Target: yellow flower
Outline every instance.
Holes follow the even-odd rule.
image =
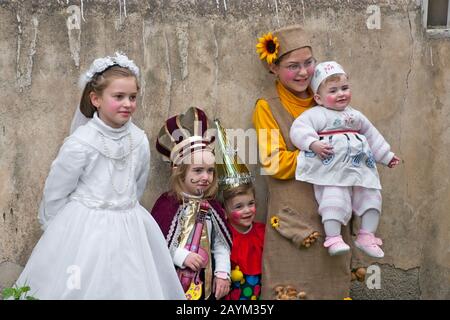
[[[270,221],[271,221],[271,224],[273,228],[275,228],[279,227],[279,218],[277,216],[273,216]]]
[[[352,300],[352,298],[351,297],[347,297],[342,300]]]
[[[277,59],[279,44],[277,37],[273,37],[273,35],[269,32],[261,37],[259,40],[258,44],[256,46],[256,50],[259,55],[261,60],[265,59],[269,65],[274,61]]]

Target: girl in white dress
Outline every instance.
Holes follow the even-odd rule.
[[[149,213],[139,203],[147,183],[150,156],[149,143],[145,133],[131,122],[131,116],[136,109],[136,99],[139,88],[138,82],[139,70],[135,64],[124,55],[116,53],[116,56],[96,59],[80,81],[84,88],[83,95],[72,126],[73,133],[66,139],[51,167],[39,211],[39,220],[44,231],[17,282],[18,286],[29,285],[33,296],[39,299],[184,299],[184,294],[176,274],[168,248],[159,227]]]
[[[291,142],[301,150],[298,157],[296,172],[296,179],[314,184],[314,189],[326,235],[324,245],[328,250],[330,255],[337,255],[347,253],[351,249],[343,240],[341,234],[341,224],[346,225],[350,219],[353,212],[362,218],[361,227],[354,245],[371,257],[380,258],[384,256],[384,251],[379,247],[383,242],[374,235],[378,226],[381,209],[381,187],[376,166],[376,161],[392,168],[401,160],[391,152],[389,145],[378,131],[364,115],[350,106],[351,92],[347,76],[342,67],[334,61],[317,64],[311,84],[315,99],[318,105],[306,111],[294,121],[290,131]]]

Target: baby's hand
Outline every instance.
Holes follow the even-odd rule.
[[[398,157],[394,155],[394,156],[391,160],[388,165],[389,168],[393,168],[395,165],[399,164],[400,160],[400,158],[398,158]]]
[[[193,270],[193,271],[197,271],[201,269],[202,268],[204,263],[203,258],[202,256],[196,253],[192,252],[190,253],[189,253],[185,260],[183,264],[187,267]]]
[[[311,142],[310,148],[313,152],[317,154],[321,159],[324,159],[328,157],[334,153],[333,151],[333,147],[329,144],[325,142],[321,141],[316,141],[312,143]]]

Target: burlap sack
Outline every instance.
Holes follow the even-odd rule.
[[[278,215],[272,217],[278,218],[277,225],[273,228],[277,231],[284,237],[289,240],[293,242],[295,246],[299,248],[303,246],[303,241],[308,237],[315,231],[312,226],[306,221],[302,219],[302,215],[291,208],[286,206],[284,206],[278,213]]]

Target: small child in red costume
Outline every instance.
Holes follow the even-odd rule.
[[[235,150],[227,139],[226,130],[220,126],[220,121],[216,119],[215,123],[217,131],[216,140],[216,166],[219,188],[219,197],[222,201],[226,213],[228,225],[232,235],[233,240],[231,254],[231,285],[229,294],[224,298],[228,300],[258,300],[261,292],[262,257],[265,229],[265,224],[254,221],[256,213],[255,190],[252,182],[253,178],[247,167],[238,157]]]
[[[264,238],[265,224],[253,221],[256,215],[255,198],[255,191],[252,184],[248,183],[223,191],[224,204],[230,229],[232,233],[233,242],[231,254],[231,279],[232,281],[230,291],[226,298],[228,300],[259,300],[261,289],[262,257]]]

